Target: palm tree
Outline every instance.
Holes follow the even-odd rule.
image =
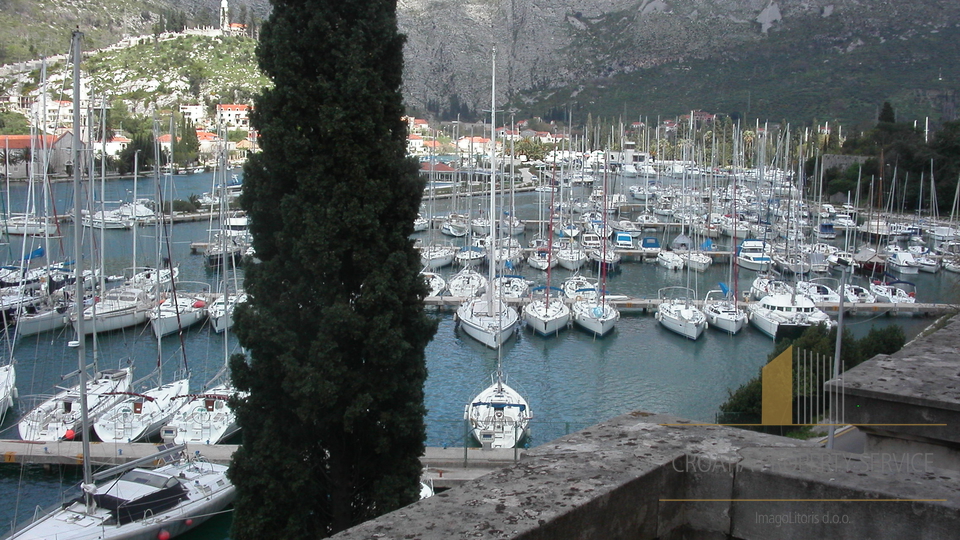
[[[9,179],[9,168],[25,162],[27,165],[26,169],[27,175],[25,176],[29,177],[30,169],[30,163],[32,160],[32,153],[30,147],[22,149],[0,149],[0,160],[2,160],[4,169],[4,177]]]

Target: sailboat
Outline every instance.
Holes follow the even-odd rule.
[[[728,289],[724,283],[720,283],[720,289],[708,291],[703,303],[703,312],[708,326],[732,334],[737,334],[747,324],[747,316],[745,311],[739,308],[735,295]]]
[[[488,270],[487,286],[484,295],[466,300],[457,308],[456,317],[459,326],[467,335],[493,349],[499,349],[501,345],[515,334],[519,324],[519,314],[503,300],[501,296],[495,294],[493,284],[498,261],[508,261],[506,254],[503,258],[497,258],[497,227],[491,227],[490,241],[488,245],[491,258]],[[495,142],[491,149],[491,164],[489,216],[497,215],[495,207],[496,157],[496,147]],[[495,126],[495,112],[491,112],[491,126]],[[495,105],[495,89],[494,91],[494,107]]]
[[[506,378],[499,366],[500,360],[498,355],[498,369],[492,376],[492,384],[476,396],[465,408],[465,419],[469,424],[472,434],[483,448],[515,448],[526,435],[529,422],[532,417],[532,412],[527,402],[517,391],[506,384]]]
[[[570,309],[562,299],[563,293],[562,289],[551,287],[551,282],[554,252],[553,245],[553,219],[551,214],[547,235],[547,243],[545,247],[547,278],[545,287],[537,287],[531,290],[531,300],[523,307],[523,318],[526,324],[535,332],[544,336],[554,335],[569,325],[570,317]],[[554,292],[560,292],[557,298],[551,298]]]
[[[171,292],[160,299],[155,308],[149,311],[147,316],[154,334],[158,340],[165,336],[180,332],[184,329],[201,322],[207,318],[207,305],[211,299],[207,293],[208,285],[204,283],[192,283],[193,286],[202,290],[191,292],[182,287],[188,283],[175,281],[171,285]],[[167,256],[164,260],[160,255],[160,248],[157,253],[157,261],[169,260],[173,257],[169,250],[170,235],[167,231],[164,218],[161,213],[157,220],[157,227],[158,249],[167,242]],[[157,181],[157,201],[163,201],[159,180],[158,176]],[[223,239],[220,244],[226,244],[227,240]],[[173,185],[171,180],[167,185]]]
[[[103,414],[92,425],[98,438],[104,442],[132,442],[151,438],[159,433],[162,426],[166,424],[181,403],[173,398],[189,392],[189,378],[182,378],[139,393],[130,391],[116,394],[125,398]],[[157,374],[159,380],[162,376],[158,369]]]
[[[694,292],[692,288],[676,286],[661,288],[658,295],[660,300],[655,317],[664,327],[691,340],[697,340],[707,326],[707,321],[704,313],[693,304],[693,296]]]
[[[137,232],[134,227],[133,242],[133,259],[129,277],[118,287],[106,291],[81,312],[70,313],[70,320],[79,336],[84,336],[117,330],[146,323],[150,311],[155,309],[160,300],[161,293],[169,292],[179,277],[179,267],[166,265],[160,268],[144,267],[136,267],[136,248]]]
[[[161,342],[157,341],[157,365],[154,374],[157,386],[141,392],[132,391],[120,393],[124,399],[100,416],[93,424],[93,428],[99,439],[104,442],[131,442],[150,438],[158,434],[163,426],[174,414],[182,402],[174,400],[179,395],[189,393],[189,377],[183,377],[169,383],[163,384]],[[178,293],[174,291],[173,295],[150,312],[151,323],[158,338],[176,330],[167,330],[165,326],[177,327],[179,323],[192,324],[197,320],[191,320],[190,313],[177,310]],[[158,238],[165,238],[162,220],[157,220]],[[160,247],[163,242],[158,242],[157,260],[160,260]],[[159,177],[158,180],[158,201],[162,201],[159,191]],[[184,368],[186,371],[186,357],[184,352]],[[179,301],[186,303],[186,298]],[[173,305],[167,304],[172,300]]]
[[[229,467],[208,462],[199,456],[187,457],[182,446],[173,448],[148,460],[163,459],[165,464],[155,469],[139,468],[145,460],[140,460],[93,475],[90,458],[89,439],[83,438],[83,480],[80,496],[64,504],[58,505],[48,513],[36,516],[29,522],[15,529],[8,538],[18,540],[48,539],[95,540],[171,538],[192,529],[229,505],[235,497],[235,489],[226,474]],[[79,413],[83,427],[89,424],[88,410],[85,349],[78,345],[79,385]],[[79,104],[79,54],[80,32],[73,33],[74,70],[74,102]],[[79,252],[82,226],[75,224],[75,251]],[[80,197],[79,166],[74,178],[75,201]],[[79,108],[74,109],[74,125],[79,126]],[[82,294],[82,283],[78,272],[77,294]],[[79,150],[75,145],[74,156],[79,157]]]
[[[709,326],[732,335],[739,333],[748,322],[748,317],[745,310],[740,307],[737,294],[738,272],[739,267],[731,256],[728,278],[735,287],[731,290],[723,281],[719,285],[720,289],[708,291],[704,299],[702,310]],[[737,241],[739,221],[737,208],[738,198],[738,184],[735,177],[728,186],[732,191],[730,199],[732,203],[730,225],[729,231],[735,245]]]
[[[506,376],[502,368],[502,346],[505,338],[512,334],[519,321],[518,314],[493,294],[493,286],[487,288],[485,300],[477,299],[462,305],[458,313],[461,324],[474,337],[497,351],[497,369],[492,375],[492,384],[481,392],[465,406],[464,417],[473,435],[483,448],[514,448],[524,439],[532,414],[529,405],[519,392],[507,385]],[[467,327],[461,313],[466,305],[470,310],[477,311],[486,308],[490,310],[470,320],[470,325],[487,324],[482,332],[475,326]],[[495,88],[495,63],[496,49],[493,50],[493,61],[491,126],[495,126],[496,97]],[[491,153],[492,168],[491,185],[490,216],[494,216],[495,154],[495,143]],[[494,278],[494,265],[490,264],[490,284]],[[495,239],[497,227],[491,227],[491,234]],[[492,309],[496,301],[499,308]]]
[[[223,352],[224,364],[216,375],[204,386],[205,390],[199,393],[183,393],[175,397],[181,403],[165,428],[175,433],[173,441],[177,444],[215,444],[225,441],[239,430],[235,414],[229,404],[229,400],[236,392],[230,380],[227,363],[229,358],[228,338],[227,332],[232,325],[233,310],[237,304],[246,300],[246,294],[236,289],[236,283],[233,284],[235,293],[231,293],[231,270],[233,280],[236,281],[236,270],[228,259],[222,269],[221,295],[209,308],[209,316],[214,330],[218,333],[223,333]],[[226,170],[226,150],[221,148],[221,170]]]
[[[428,292],[427,296],[440,296],[443,292],[447,290],[447,281],[439,274],[434,272],[430,272],[424,269],[419,272],[427,285]]]

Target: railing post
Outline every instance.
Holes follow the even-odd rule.
[[[468,440],[469,436],[468,423],[465,419],[463,423],[464,429],[463,446],[464,450],[463,461],[463,468],[468,468]]]

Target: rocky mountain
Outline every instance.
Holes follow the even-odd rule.
[[[875,119],[879,105],[890,100],[901,117],[946,120],[956,117],[960,31],[960,4],[954,0],[915,0],[910,3],[876,0],[398,0],[398,21],[407,38],[404,92],[408,105],[419,113],[448,118],[477,116],[490,106],[491,52],[496,47],[498,107],[518,114],[564,117],[568,114],[633,118],[639,115],[678,114],[695,108],[747,118],[839,121],[854,124]],[[146,35],[172,20],[191,25],[213,25],[221,0],[106,0],[96,3],[61,0],[30,3],[25,0],[0,1],[0,57],[21,59],[64,52],[68,31],[79,24],[94,47],[106,45],[128,35]],[[198,68],[177,71],[175,62],[165,75],[174,79],[163,85],[168,91],[223,92],[212,86],[197,89],[197,78],[213,82],[217,77]],[[269,13],[268,0],[231,1],[231,19],[263,20]],[[234,96],[253,94],[263,81],[253,74],[250,83],[231,81]],[[129,69],[137,54],[118,65]]]
[[[521,108],[552,102],[554,108],[594,109],[594,113],[635,115],[682,112],[691,108],[733,107],[719,112],[765,113],[778,120],[789,113],[765,108],[763,102],[778,103],[778,92],[795,92],[798,86],[812,83],[802,74],[819,70],[831,81],[814,92],[822,95],[802,97],[802,101],[823,116],[857,120],[865,113],[858,104],[856,115],[846,115],[858,92],[869,91],[867,114],[886,99],[902,98],[901,109],[910,107],[911,93],[924,95],[944,90],[930,87],[939,67],[950,71],[949,95],[958,88],[954,71],[956,42],[946,36],[955,35],[960,21],[960,2],[939,0],[921,0],[907,3],[882,0],[468,0],[458,1],[400,0],[400,25],[408,36],[406,87],[408,102],[423,109],[448,110],[451,97],[476,109],[489,108],[491,48],[497,47],[498,88]],[[870,65],[879,70],[906,70],[924,75],[910,88],[896,88],[881,81],[859,80],[850,65]],[[739,104],[725,102],[716,92],[742,95]],[[943,116],[942,102],[923,107],[936,117]],[[839,99],[847,103],[831,107],[814,107],[817,102]],[[937,62],[939,51],[951,51]]]

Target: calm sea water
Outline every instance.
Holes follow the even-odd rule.
[[[524,331],[500,351],[509,382],[526,397],[534,413],[530,445],[538,445],[601,420],[635,410],[667,413],[709,423],[729,392],[756,375],[772,349],[772,340],[750,326],[736,337],[709,330],[695,343],[664,329],[651,315],[624,315],[611,335],[599,339],[573,328],[548,339]],[[463,446],[465,432],[462,418],[464,405],[489,383],[499,355],[456,330],[452,311],[435,311],[440,328],[427,349],[429,375],[426,385],[428,446]],[[190,328],[181,342],[175,335],[165,338],[159,346],[148,326],[104,336],[98,340],[96,356],[102,368],[133,363],[138,378],[148,376],[160,362],[165,381],[185,366],[190,370],[192,385],[197,391],[223,367],[225,355],[236,350],[236,343],[203,327]],[[0,426],[0,438],[16,438],[16,420],[41,395],[52,394],[62,375],[76,369],[76,352],[66,346],[72,331],[29,337],[15,344],[20,401]],[[34,507],[53,504],[64,491],[69,498],[76,494],[77,471],[70,467],[53,469],[10,466],[0,468],[0,527],[33,514]],[[701,297],[720,282],[731,283],[729,264],[715,264],[703,274],[668,271],[656,265],[630,262],[606,278],[609,293],[656,299],[660,287],[676,285],[693,287]],[[210,222],[177,223],[171,231],[170,258],[181,267],[181,280],[207,283],[213,289],[222,277],[204,268],[202,256],[190,253],[190,242],[207,240]],[[108,274],[119,274],[134,263],[132,231],[105,231],[103,237],[95,234],[94,245],[106,246],[103,257]],[[917,275],[918,301],[957,301],[956,274]],[[859,336],[874,326],[901,324],[910,338],[932,322],[932,318],[848,317],[844,322]],[[164,198],[185,199],[211,190],[212,174],[177,176]],[[153,228],[138,231],[136,264],[154,264],[159,254]],[[229,516],[216,519],[183,538],[196,540],[227,538]],[[523,219],[538,219],[540,193],[516,194],[516,214]],[[130,200],[135,187],[129,179],[108,181],[103,191],[106,201]],[[469,204],[476,210],[481,200],[425,202],[424,212],[440,215],[456,204],[464,212]],[[72,185],[54,185],[58,212],[72,207]],[[12,186],[5,199],[12,210],[23,209],[26,186]],[[37,246],[23,246],[15,236],[6,248],[8,261]],[[153,198],[156,188],[153,179],[140,179],[136,194]],[[535,284],[546,284],[547,273],[525,268],[519,271]],[[754,273],[741,270],[737,281],[741,291],[749,288]],[[72,229],[64,227],[63,253],[71,253]],[[571,273],[559,268],[550,275],[556,285]],[[55,256],[62,247],[59,240],[49,249]],[[94,357],[89,339],[87,361]],[[583,274],[596,275],[592,269],[584,266]]]

